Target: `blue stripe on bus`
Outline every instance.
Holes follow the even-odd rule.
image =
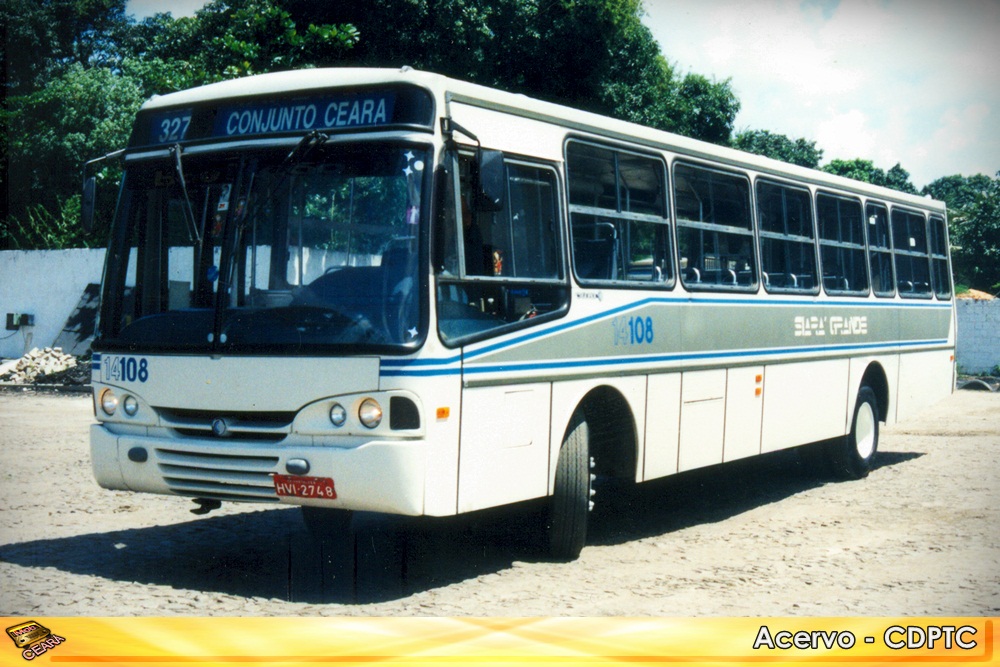
[[[650,297],[576,320],[564,322],[504,341],[466,352],[465,360],[471,359],[575,328],[625,312],[652,304],[806,306],[879,308],[887,307],[920,308],[940,310],[953,308],[950,303],[926,302],[872,301],[837,300],[821,301],[799,299],[778,301],[756,298],[728,298]],[[463,355],[457,354],[446,358],[406,360],[383,360],[380,375],[387,377],[410,376],[419,377],[457,375],[462,373],[460,368],[439,368],[460,363]],[[827,348],[803,347],[739,353],[735,356],[757,356],[769,354],[794,353],[840,350],[883,349],[889,347],[902,347],[927,344],[923,342],[890,342],[892,343],[846,345]],[[661,355],[663,360],[688,360],[732,356],[733,354],[699,353],[695,355]],[[587,363],[591,365],[605,365],[616,361],[609,359]],[[634,361],[628,361],[623,363],[639,363],[649,357],[637,356]],[[554,364],[579,364],[581,362],[551,362]],[[483,370],[467,369],[467,372],[490,372]],[[559,365],[550,365],[542,367],[558,369]],[[946,339],[932,344],[946,344]]]
[[[642,355],[610,358],[531,362],[511,362],[468,367],[464,369],[465,374],[483,374],[497,372],[535,371],[593,367],[598,368],[619,365],[623,366],[697,360],[754,358],[773,355],[796,355],[851,351],[855,352],[910,348],[921,346],[931,347],[947,345],[947,338],[921,341],[870,343],[747,350]],[[427,368],[411,370],[401,365],[391,370],[382,370],[380,375],[384,377],[420,377],[460,375],[464,370],[458,367],[448,368]],[[440,360],[425,360],[424,366],[431,366]],[[441,365],[454,362],[441,360]]]
[[[820,302],[805,300],[776,301],[757,299],[712,298],[700,299],[659,297],[651,297],[570,322],[565,322],[552,327],[532,332],[517,338],[469,351],[466,355],[466,360],[573,328],[652,304],[725,305],[809,306],[842,307],[915,307],[937,309],[951,309],[951,304],[925,303],[879,302],[875,301],[861,303],[849,301],[828,301]]]

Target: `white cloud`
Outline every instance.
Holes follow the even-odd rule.
[[[824,159],[861,157],[886,170],[899,161],[919,187],[941,176],[957,173],[995,173],[1000,167],[1000,4],[997,0],[966,0],[947,2],[936,0],[715,0],[646,0],[646,20],[668,59],[688,71],[731,80],[742,105],[735,127],[769,130],[814,141],[825,151]]]

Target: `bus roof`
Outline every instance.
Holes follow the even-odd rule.
[[[944,212],[945,206],[943,202],[804,167],[581,110],[440,75],[406,67],[398,69],[376,68],[321,68],[269,73],[220,82],[151,98],[142,107],[143,111],[204,104],[237,98],[252,98],[313,92],[335,88],[400,84],[416,85],[429,91],[440,101],[462,103],[555,124],[569,129],[678,153],[686,156],[715,161],[727,166],[746,168],[773,176],[804,180],[815,184]]]

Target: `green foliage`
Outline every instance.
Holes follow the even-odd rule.
[[[641,0],[385,0],[372,0],[366,3],[334,3],[319,12],[322,20],[355,24],[363,38],[348,56],[350,64],[366,66],[409,66],[436,72],[719,143],[728,143],[739,103],[728,81],[715,82],[693,73],[681,78],[661,54],[659,45],[642,21]],[[291,13],[316,8],[303,0],[288,0]]]
[[[10,220],[12,224],[10,243],[16,249],[91,247],[95,245],[93,238],[85,234],[80,225],[80,195],[75,195],[64,201],[58,203],[51,209],[43,204],[34,204],[27,209],[24,222],[14,218]]]
[[[741,150],[809,168],[817,169],[822,159],[823,150],[816,147],[816,142],[801,138],[793,140],[784,135],[770,132],[766,130],[746,130],[739,133],[732,142],[733,147]]]
[[[80,192],[83,165],[86,161],[122,147],[127,141],[132,120],[144,97],[140,85],[133,79],[101,67],[87,68],[75,63],[49,81],[46,88],[8,100],[8,109],[2,112],[3,123],[11,130],[5,150],[11,163],[18,168],[10,170],[8,190],[8,244],[18,247],[44,247],[37,244],[67,237],[63,232],[34,231],[35,224],[48,229],[57,221],[65,221],[65,203]],[[107,229],[97,229],[95,233],[101,235]]]
[[[977,289],[993,293],[1000,292],[1000,171],[994,179],[982,175],[970,177],[952,176],[937,180],[927,186],[924,192],[943,199],[950,206],[949,223],[953,270],[956,281],[968,284]]]
[[[916,189],[910,181],[910,174],[898,163],[887,172],[875,166],[872,161],[858,158],[853,160],[844,160],[836,159],[822,167],[823,171],[834,174],[916,195]]]

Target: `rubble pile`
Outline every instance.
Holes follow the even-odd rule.
[[[61,348],[34,348],[17,361],[4,364],[0,369],[0,382],[8,382],[16,384],[61,384],[82,385],[89,383],[91,370],[89,360],[82,360],[72,355],[64,354]]]

